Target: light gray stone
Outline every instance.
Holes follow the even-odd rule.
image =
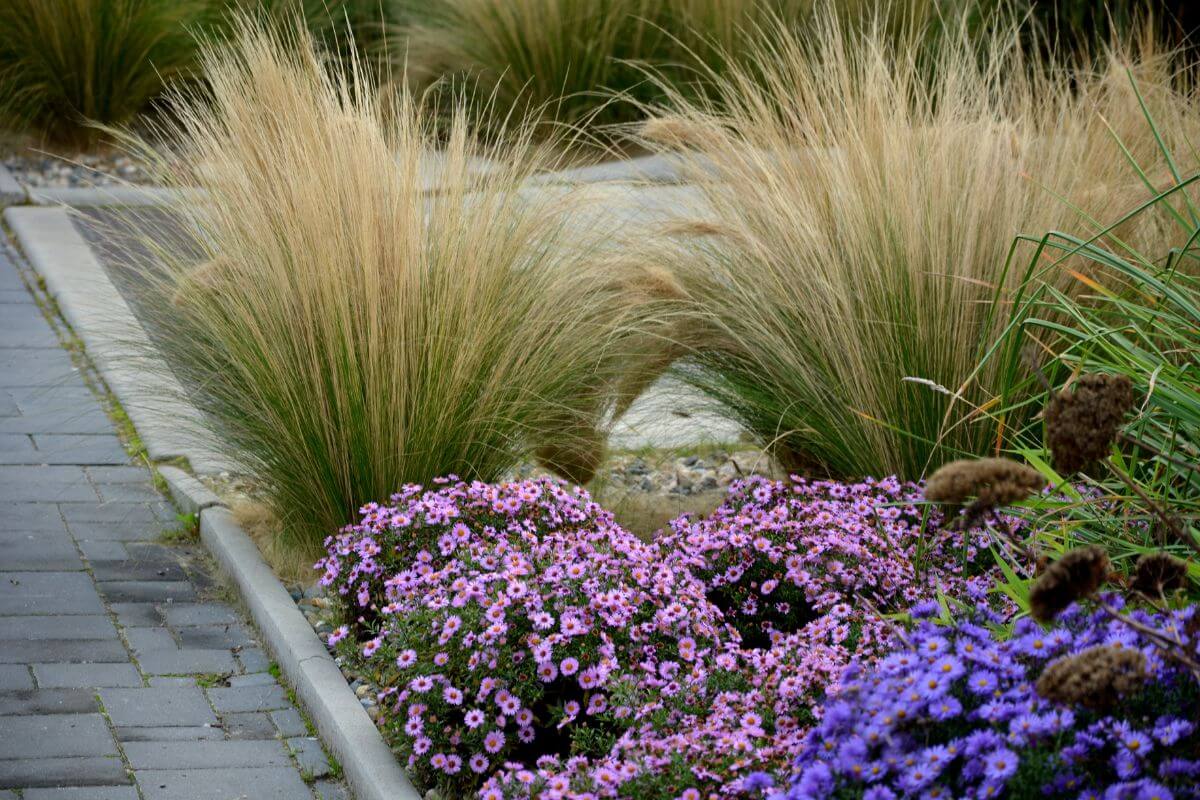
[[[33,531],[25,533],[13,531],[0,532],[0,563],[7,569],[33,571],[63,571],[82,570],[83,566],[74,542],[68,534],[64,531]]]
[[[219,769],[251,767],[288,766],[290,762],[287,751],[279,740],[256,740],[222,741],[199,740],[187,742],[125,742],[123,748],[126,758],[135,771],[146,769]]]
[[[259,672],[242,675],[233,676],[228,680],[229,686],[233,687],[256,686],[266,686],[275,685],[277,681],[274,676],[267,672]]]
[[[102,614],[104,609],[89,574],[77,572],[0,572],[0,615]]]
[[[136,788],[131,785],[102,787],[98,786],[46,788],[27,789],[23,794],[25,800],[138,800]]]
[[[327,776],[330,772],[330,764],[318,740],[313,737],[300,737],[287,740],[287,744],[304,773],[314,778],[321,778]]]
[[[219,603],[178,603],[163,609],[167,624],[174,629],[189,626],[234,624],[240,621],[238,614],[232,607]]]
[[[215,724],[218,720],[200,690],[194,687],[169,688],[101,689],[99,695],[105,710],[115,726],[126,727],[198,726]]]
[[[163,727],[120,727],[116,728],[117,739],[122,742],[155,742],[209,740],[224,740],[224,728],[212,726],[165,726]]]
[[[0,716],[0,759],[43,759],[63,757],[116,755],[117,749],[103,717],[97,713],[75,715],[67,714]]]
[[[95,640],[76,640],[37,639],[20,641],[14,644],[14,640],[0,640],[0,663],[114,663],[127,662],[130,656],[122,643],[117,639]]]
[[[32,715],[61,714],[82,715],[99,711],[94,693],[90,690],[80,689],[57,689],[49,688],[27,691],[0,693],[0,715]]]
[[[189,581],[152,581],[133,580],[129,581],[101,581],[96,586],[108,602],[148,602],[155,603],[188,602],[196,600],[196,590]]]
[[[118,639],[117,630],[107,616],[95,615],[60,616],[54,619],[52,624],[43,616],[22,616],[0,617],[0,640],[84,640]]]
[[[12,760],[0,760],[0,788],[11,787],[34,788],[39,787],[129,785],[131,781],[121,760],[114,756],[93,757],[43,757]]]
[[[35,687],[28,667],[23,664],[0,664],[0,692],[23,691],[31,690]],[[5,646],[1,642],[0,647]]]
[[[107,433],[74,434],[33,432],[32,441],[36,448],[36,457],[40,463],[51,464],[115,465],[124,464],[129,461],[129,457],[117,436]]]
[[[300,712],[292,706],[281,710],[270,712],[270,716],[282,737],[287,738],[308,736],[308,728]]]
[[[43,688],[61,688],[86,687],[91,688],[140,687],[142,683],[140,675],[132,664],[34,664],[33,669],[39,686]]]
[[[236,664],[231,653],[225,650],[182,649],[174,651],[159,650],[139,655],[138,662],[143,672],[149,675],[177,675],[223,673],[230,673],[236,671]]]
[[[246,713],[230,713],[221,715],[225,731],[230,739],[276,739],[276,729],[267,713],[254,712]]]
[[[293,766],[223,769],[150,770],[137,773],[136,778],[145,800],[294,800],[311,796],[307,786]]]
[[[163,625],[163,617],[156,603],[112,603],[110,607],[117,617],[118,624],[126,628],[145,627],[155,627]]]
[[[276,710],[286,708],[291,705],[283,688],[277,685],[264,686],[222,687],[208,689],[207,694],[214,708],[219,712],[247,712]]]

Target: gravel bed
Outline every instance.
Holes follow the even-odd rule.
[[[148,175],[129,157],[119,152],[100,154],[88,153],[49,155],[26,150],[23,154],[15,154],[4,157],[3,164],[20,183],[33,188],[78,188],[109,187],[131,183],[142,185],[152,183]]]

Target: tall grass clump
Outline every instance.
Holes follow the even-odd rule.
[[[516,186],[540,165],[540,153],[519,130],[502,146],[476,147],[458,112],[445,141],[436,141],[420,99],[405,93],[384,97],[372,88],[358,66],[326,63],[307,32],[242,22],[227,43],[205,46],[200,59],[206,91],[175,90],[169,97],[173,115],[154,132],[200,167],[185,176],[170,173],[171,155],[135,138],[125,142],[163,170],[167,185],[199,185],[208,200],[176,209],[200,256],[147,239],[157,259],[145,267],[164,313],[153,321],[167,359],[237,461],[256,479],[296,545],[310,548],[353,518],[362,503],[387,497],[408,482],[426,482],[451,472],[467,479],[495,480],[537,446],[548,445],[548,459],[568,475],[587,470],[569,462],[580,439],[590,454],[605,384],[611,381],[635,314],[622,301],[624,279],[638,272],[607,230],[572,221],[572,191],[518,192]],[[478,156],[492,160],[488,171],[477,173]]]
[[[11,128],[32,128],[57,141],[86,146],[97,134],[84,123],[88,120],[111,124],[126,124],[163,90],[163,83],[186,73],[193,63],[196,47],[191,29],[208,19],[210,0],[5,0],[0,6],[0,122]]]
[[[997,365],[974,369],[1007,320],[1005,309],[1027,277],[1008,257],[1017,233],[1116,217],[1151,190],[1128,171],[1127,156],[1153,166],[1150,183],[1170,178],[1141,110],[1143,102],[1182,135],[1197,122],[1192,98],[1173,87],[1166,57],[1149,41],[1118,53],[1096,73],[1067,69],[1022,53],[1019,26],[997,25],[973,37],[947,29],[937,39],[886,37],[877,26],[854,32],[829,21],[816,37],[785,37],[752,53],[749,65],[715,78],[716,98],[699,102],[677,95],[662,116],[646,124],[645,137],[694,166],[708,214],[679,221],[678,276],[692,304],[692,320],[679,332],[691,355],[682,362],[682,373],[794,470],[840,475],[897,474],[913,480],[949,458],[995,451],[1003,430],[991,408]],[[1133,242],[1158,227],[1149,214],[1119,231]],[[1049,278],[1056,286],[1069,280],[1062,270]],[[1139,77],[1131,84],[1126,65]]]
[[[702,92],[710,74],[721,74],[754,39],[779,35],[786,28],[800,28],[812,20],[815,4],[812,0],[433,0],[413,5],[409,24],[400,30],[400,39],[392,45],[392,55],[405,60],[408,76],[420,85],[459,78],[475,81],[502,107],[520,107],[562,124],[597,127],[641,118],[641,104],[662,97],[657,82],[648,78],[650,71],[667,78],[675,90],[690,95]],[[901,0],[886,5],[898,16],[932,8],[932,0]],[[875,3],[855,0],[843,4],[846,16]]]

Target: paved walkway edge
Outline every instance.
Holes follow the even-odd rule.
[[[149,341],[145,331],[73,223],[66,208],[11,207],[3,212],[29,262],[45,281],[46,287],[123,406],[153,460],[167,460],[183,457],[199,472],[217,472],[229,466],[206,444],[203,421],[198,412],[184,399],[183,389]]]
[[[184,471],[167,466],[159,469],[184,512],[199,513],[202,541],[237,588],[265,642],[327,746],[341,764],[357,800],[421,800],[320,639],[249,538],[215,496]],[[145,334],[63,209],[37,208],[9,208],[4,214],[30,262],[43,278],[65,317],[83,340],[97,368],[129,412],[140,435],[151,445],[142,421],[135,419],[127,397],[136,380],[147,377],[136,362],[144,358],[144,351],[134,350],[113,335],[126,334],[131,321],[143,338]],[[129,316],[123,325],[114,325],[112,319],[121,312]],[[135,365],[118,363],[121,356],[135,359]],[[195,408],[185,407],[183,411],[196,414]]]
[[[21,204],[27,201],[28,197],[26,190],[12,175],[4,165],[0,163],[0,206]]]
[[[327,746],[342,765],[346,777],[358,800],[421,800],[418,794],[316,633],[227,509],[213,506],[200,511],[201,540],[234,581],[265,641]]]

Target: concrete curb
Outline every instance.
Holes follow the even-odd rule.
[[[28,192],[29,202],[41,206],[99,207],[110,206],[134,207],[139,206],[171,206],[202,199],[205,194],[200,190],[180,190],[157,187],[131,185],[87,188],[43,187],[30,188]]]
[[[182,512],[199,514],[202,541],[235,584],[265,642],[330,751],[340,761],[357,800],[421,800],[418,794],[311,625],[221,501],[194,477],[171,465],[157,467]],[[46,284],[111,389],[122,402],[155,460],[162,449],[150,449],[149,429],[161,434],[163,420],[144,414],[134,417],[135,400],[146,391],[136,383],[165,373],[144,371],[149,340],[63,209],[26,207],[6,209],[5,215],[27,257]],[[173,413],[199,414],[182,400],[174,403]],[[143,344],[135,346],[121,336],[143,336]]]
[[[127,412],[153,460],[185,458],[200,472],[220,472],[229,466],[207,442],[203,420],[198,411],[186,401],[183,388],[152,345],[145,332],[124,299],[73,224],[68,211],[62,208],[12,207],[3,212],[30,264],[44,278],[47,288]]]
[[[343,766],[347,780],[359,800],[421,800],[419,796],[323,644],[292,599],[227,509],[211,506],[200,512],[201,539],[226,573],[230,575],[247,605],[266,643],[327,746]]]
[[[0,207],[7,205],[18,205],[27,202],[28,195],[24,187],[13,177],[11,173],[4,165],[0,164]]]
[[[157,466],[157,471],[167,484],[168,490],[175,504],[183,513],[198,515],[205,509],[213,507],[222,507],[226,505],[196,478],[183,470],[169,465]]]

